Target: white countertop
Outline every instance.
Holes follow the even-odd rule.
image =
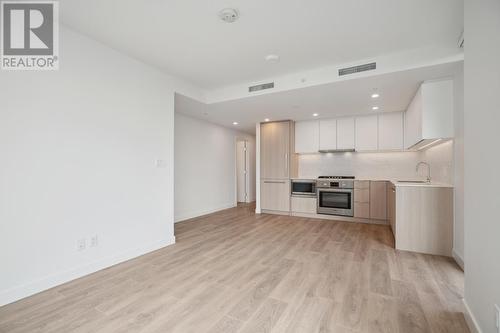
[[[394,186],[401,187],[434,187],[451,188],[455,187],[451,184],[443,183],[439,182],[435,182],[431,181],[430,183],[416,183],[400,182],[398,181],[411,180],[415,180],[413,179],[396,179],[398,180],[383,178],[366,178],[356,178],[355,181],[386,181],[391,182]],[[310,177],[295,177],[291,180],[315,180],[318,178]]]

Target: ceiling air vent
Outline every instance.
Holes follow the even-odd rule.
[[[269,83],[252,86],[249,87],[249,92],[261,91],[262,90],[274,88],[274,82]]]
[[[372,62],[374,63],[370,63],[357,66],[339,69],[338,74],[340,76],[358,73],[361,72],[371,70],[375,70],[376,68],[376,62]]]

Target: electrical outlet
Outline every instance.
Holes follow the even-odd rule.
[[[90,244],[91,247],[97,247],[98,245],[98,237],[97,235],[93,235],[95,236],[91,237]]]
[[[500,309],[499,305],[495,304],[496,320],[496,324],[497,332],[500,333]]]
[[[86,239],[79,239],[77,242],[77,250],[80,251],[84,251],[86,248]]]

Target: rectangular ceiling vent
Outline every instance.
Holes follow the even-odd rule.
[[[376,62],[372,62],[374,63],[370,63],[357,66],[339,69],[338,74],[340,76],[353,74],[365,71],[374,70],[376,69]]]
[[[274,82],[270,82],[272,83],[268,83],[252,86],[251,86],[247,89],[249,89],[249,92],[261,91],[262,90],[274,88]]]

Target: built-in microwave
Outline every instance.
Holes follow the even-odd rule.
[[[291,195],[294,196],[306,196],[315,197],[316,195],[316,180],[298,179],[292,179],[291,184]]]

